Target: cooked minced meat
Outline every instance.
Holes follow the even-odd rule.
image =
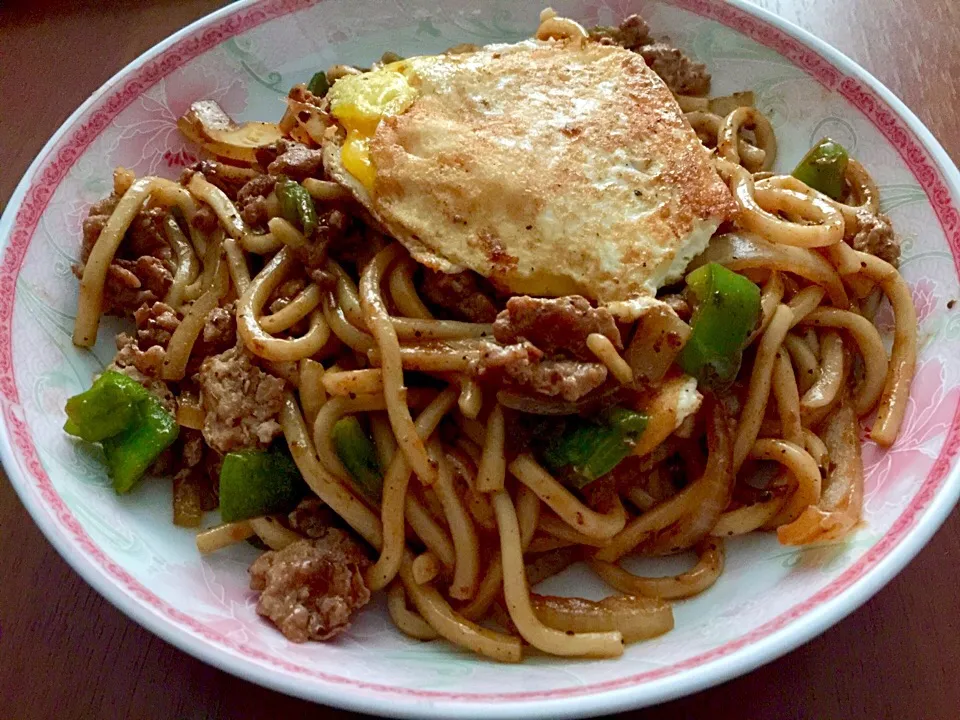
[[[271,295],[268,301],[268,306],[270,313],[277,313],[289,304],[307,285],[306,279],[298,277],[288,279],[281,283]]]
[[[253,227],[265,227],[269,219],[269,215],[266,197],[273,191],[276,184],[276,178],[269,175],[259,175],[248,182],[239,190],[236,201],[242,218],[247,224]]]
[[[576,401],[603,384],[607,377],[607,368],[600,363],[571,360],[545,360],[541,351],[527,341],[503,346],[491,342],[485,344],[473,373],[484,383],[516,388],[551,397],[559,397],[567,401]]]
[[[200,205],[190,223],[197,229],[204,233],[209,234],[217,230],[220,226],[219,219],[213,210],[208,205]]]
[[[664,82],[670,90],[679,95],[703,96],[709,93],[711,77],[704,64],[693,60],[682,51],[664,42],[657,42],[643,47],[639,51],[648,65]]]
[[[310,538],[318,538],[323,536],[330,527],[342,524],[342,522],[333,510],[317,497],[306,497],[299,503],[295,509],[288,514],[288,522],[293,529]]]
[[[858,210],[857,215],[857,230],[852,239],[851,243],[854,249],[874,255],[898,268],[901,251],[901,240],[894,230],[890,218],[882,212],[874,213],[868,210]]]
[[[670,90],[677,94],[700,96],[706,95],[710,88],[711,77],[704,64],[693,60],[682,51],[665,41],[656,41],[650,35],[650,29],[646,22],[638,15],[631,15],[617,27],[596,27],[589,32],[591,38],[605,44],[616,44],[642,55],[647,64],[664,82]]]
[[[236,200],[239,191],[245,182],[235,168],[231,168],[216,160],[200,160],[182,172],[181,181],[184,185],[189,181],[189,177],[195,172],[199,172],[212,184],[220,189],[232,200]],[[202,206],[197,209],[199,213],[207,206]]]
[[[128,317],[140,307],[146,304],[157,302],[165,297],[173,282],[173,275],[159,258],[148,256],[143,256],[135,260],[120,259],[113,262],[109,267],[104,288],[103,309],[104,314]]]
[[[205,358],[225,352],[237,344],[235,301],[225,305],[213,308],[206,318],[199,336],[194,344],[186,370],[186,375],[191,378],[199,369]]]
[[[336,281],[325,269],[327,264],[328,250],[333,244],[342,242],[353,229],[354,224],[349,216],[337,208],[325,208],[320,205],[317,209],[318,225],[306,244],[292,249],[292,253],[304,266],[308,276],[322,287],[326,287]]]
[[[134,313],[136,328],[135,335],[121,333],[116,337],[118,352],[113,363],[122,367],[132,366],[148,377],[158,378],[164,361],[166,348],[180,320],[173,308],[161,302],[156,302],[151,305],[145,304]]]
[[[102,309],[105,314],[129,317],[144,304],[151,304],[163,299],[173,282],[173,254],[162,228],[164,212],[158,209],[141,210],[131,224],[108,269],[104,290]],[[78,278],[82,277],[85,264],[119,200],[118,195],[112,195],[91,206],[88,216],[83,223],[83,239],[79,263],[73,266],[73,272]]]
[[[204,359],[196,378],[200,391],[200,399],[206,412],[202,434],[209,445],[219,452],[224,453],[243,448],[267,446],[282,432],[277,417],[282,406],[285,381],[262,370],[253,363],[251,354],[240,344],[222,353]]]
[[[624,19],[618,27],[604,26],[599,26],[589,30],[590,39],[606,44],[615,44],[630,50],[637,51],[642,46],[651,42],[649,26],[641,16],[634,14]]]
[[[208,345],[218,346],[225,350],[236,342],[236,321],[234,303],[226,306],[214,308],[208,315],[201,333],[201,340]]]
[[[486,323],[492,322],[497,317],[497,308],[492,299],[480,289],[479,275],[468,271],[449,274],[424,268],[423,280],[419,289],[428,303],[442,310],[452,318],[471,322]]]
[[[485,342],[480,345],[479,357],[472,372],[481,378],[494,376],[498,378],[509,365],[539,362],[543,357],[543,353],[530,343],[523,342],[507,345],[499,345],[493,342]]]
[[[312,149],[301,143],[290,140],[282,139],[271,145],[257,149],[257,159],[261,166],[273,177],[283,175],[299,182],[309,177],[320,176],[323,166],[322,150],[318,149]]]
[[[348,628],[356,612],[369,602],[370,592],[363,580],[363,571],[370,563],[360,546],[344,531],[330,528],[320,538],[299,540],[280,551],[267,551],[250,566],[250,588],[261,593],[256,606],[258,613],[269,618],[288,639],[294,642],[330,639]]]
[[[558,298],[535,298],[527,296],[515,296],[507,302],[506,309],[497,316],[493,329],[496,340],[501,343],[508,344],[526,340],[549,356],[563,354],[585,361],[596,360],[586,343],[587,337],[594,333],[604,334],[618,348],[622,347],[621,336],[611,313],[606,308],[595,308],[582,296],[570,296]]]
[[[602,385],[607,377],[608,371],[605,365],[598,363],[564,360],[546,360],[536,363],[520,363],[511,365],[506,368],[506,374],[510,382],[539,394],[554,397],[558,396],[566,401],[572,402],[577,401]]]
[[[278,145],[279,154],[276,159],[267,166],[268,173],[272,175],[285,175],[299,182],[307,178],[319,175],[323,167],[323,155],[321,149],[312,149],[298,142],[279,140]]]

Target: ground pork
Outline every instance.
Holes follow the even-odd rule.
[[[274,189],[276,182],[276,178],[266,175],[259,175],[245,184],[238,192],[236,201],[242,218],[247,224],[253,227],[265,227],[269,219],[269,213],[266,198]]]
[[[207,205],[201,204],[198,208],[191,221],[192,226],[198,230],[206,234],[210,234],[216,231],[220,226],[219,219],[215,212]]]
[[[103,313],[123,317],[129,317],[139,308],[145,304],[151,304],[164,298],[173,282],[173,275],[159,258],[144,255],[136,260],[116,260],[109,266],[104,288]],[[82,271],[77,273],[78,277],[82,277]]]
[[[271,146],[258,150],[257,156],[258,162],[266,168],[268,173],[273,176],[284,175],[299,182],[309,177],[314,177],[320,175],[323,167],[323,157],[322,150],[309,148],[301,143],[289,140],[281,139]]]
[[[222,353],[235,346],[237,341],[236,326],[235,303],[229,303],[224,306],[214,308],[207,316],[201,332],[193,346],[186,370],[187,376],[191,376],[198,371],[205,358]]]
[[[450,274],[424,268],[424,275],[420,290],[428,303],[442,310],[451,317],[472,322],[489,323],[497,317],[497,307],[488,295],[481,290],[479,276],[469,271]]]
[[[232,303],[226,306],[214,308],[207,316],[201,336],[203,342],[213,346],[218,346],[224,349],[234,344],[236,339],[236,326],[234,304]]]
[[[250,588],[260,593],[256,610],[271,620],[288,639],[294,642],[330,639],[348,628],[356,612],[369,602],[370,592],[363,580],[363,570],[370,564],[361,547],[345,532],[331,528],[318,538],[298,541],[279,551],[267,551],[250,566]]]
[[[135,217],[108,270],[105,283],[102,310],[105,314],[129,317],[145,303],[151,304],[164,298],[172,283],[174,263],[171,249],[162,230],[164,211],[157,209],[143,210]],[[119,200],[118,196],[113,195],[92,205],[83,224],[83,237],[80,254],[80,263],[73,265],[73,272],[78,278],[82,277],[84,266],[95,244]]]
[[[294,277],[286,280],[278,286],[268,299],[268,308],[271,313],[277,313],[285,307],[306,287],[307,283],[305,279],[301,277]]]
[[[202,434],[209,445],[219,452],[226,453],[237,449],[253,447],[265,447],[282,432],[277,417],[282,405],[285,381],[265,372],[253,364],[251,354],[239,344],[222,353],[205,358],[196,376],[202,404],[206,412]]]
[[[522,342],[503,346],[488,342],[482,351],[472,371],[481,381],[497,386],[503,385],[553,397],[558,396],[567,401],[575,401],[603,384],[607,376],[607,368],[600,363],[569,360],[543,360],[543,353],[529,343]]]
[[[661,78],[671,91],[677,94],[703,96],[709,92],[711,77],[703,63],[696,62],[679,49],[664,41],[655,41],[650,37],[648,24],[639,15],[630,15],[617,27],[595,27],[590,32],[590,37],[603,44],[616,44],[642,55],[648,66]]]
[[[115,338],[118,351],[113,364],[122,367],[133,367],[148,377],[159,378],[167,345],[180,320],[173,308],[161,302],[156,302],[151,305],[145,304],[134,313],[136,328],[135,334],[121,333]]]
[[[201,173],[205,179],[223,191],[231,200],[235,200],[245,181],[238,178],[237,173],[229,169],[221,163],[213,160],[202,160],[193,164],[183,171],[181,175],[181,183],[186,185],[191,175],[195,172]]]
[[[543,357],[543,353],[538,349],[529,343],[524,342],[507,345],[499,345],[493,342],[485,342],[480,345],[480,351],[475,364],[471,369],[471,373],[481,378],[494,378],[499,379],[504,371],[512,365],[529,364],[539,362]]]
[[[602,385],[607,378],[608,370],[603,364],[568,360],[545,360],[538,363],[520,363],[511,365],[506,368],[506,374],[510,381],[536,393],[553,397],[558,396],[569,402],[576,401]]]
[[[711,77],[704,64],[693,60],[680,50],[664,42],[656,42],[642,47],[639,51],[647,64],[664,82],[673,93],[680,95],[703,96],[709,93]]]
[[[151,255],[167,263],[172,262],[173,254],[165,235],[162,225],[167,212],[160,208],[152,208],[138,213],[130,224],[123,242],[117,252],[117,258],[134,259],[144,255]],[[120,197],[114,194],[92,204],[82,225],[81,263],[85,263],[108,220],[119,202]]]
[[[563,354],[585,361],[596,360],[586,343],[589,334],[598,333],[606,335],[617,348],[622,348],[621,336],[612,315],[604,308],[595,308],[582,296],[570,296],[558,298],[534,298],[527,296],[516,296],[509,299],[505,310],[498,315],[494,324],[494,336],[499,343],[508,344],[526,340],[549,356]]]
[[[637,51],[642,46],[651,42],[649,26],[641,16],[634,14],[624,19],[618,27],[608,27],[598,26],[589,31],[590,38],[603,44],[612,44],[619,45],[629,50]]]
[[[180,321],[176,311],[170,306],[159,301],[150,306],[142,306],[133,314],[137,329],[136,334],[138,343],[141,349],[145,349],[156,346],[165,348],[169,342]]]
[[[113,194],[93,204],[88,211],[88,215],[82,223],[82,242],[80,256],[81,263],[85,263],[89,256],[95,243],[120,199],[119,195]]]
[[[292,249],[293,255],[303,264],[308,276],[322,287],[328,287],[336,280],[325,269],[327,262],[328,251],[332,244],[341,242],[353,229],[353,224],[350,217],[339,209],[333,208],[322,209],[318,206],[318,226],[305,245]]]
[[[338,517],[323,501],[316,497],[303,498],[294,510],[288,514],[288,521],[293,529],[310,538],[318,538],[323,536],[330,527],[340,524]]]
[[[899,266],[901,240],[894,230],[890,219],[886,214],[879,212],[875,213],[868,210],[858,210],[857,215],[857,230],[852,238],[851,243],[854,249],[871,254],[891,264],[895,267]]]
[[[140,211],[135,217],[128,230],[122,248],[125,257],[136,258],[147,256],[159,259],[168,267],[172,267],[174,260],[174,254],[164,230],[164,223],[168,213],[164,208],[153,208]]]

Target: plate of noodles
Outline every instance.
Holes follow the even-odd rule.
[[[160,44],[109,81],[65,123],[27,172],[0,223],[0,393],[3,465],[38,526],[79,573],[129,616],[182,649],[235,674],[293,695],[366,712],[409,717],[573,717],[648,705],[718,683],[795,648],[863,603],[920,550],[958,499],[960,340],[960,176],[934,138],[895,97],[855,64],[819,41],[745,2],[572,0],[545,9],[537,2],[261,1],[232,4]]]

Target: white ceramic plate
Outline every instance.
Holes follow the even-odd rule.
[[[898,444],[886,453],[867,442],[866,526],[847,542],[799,550],[782,547],[769,535],[731,541],[727,569],[715,588],[676,607],[676,629],[662,638],[632,646],[616,661],[570,661],[530,657],[520,666],[503,666],[459,652],[442,642],[415,643],[394,632],[381,603],[366,611],[347,635],[330,644],[292,645],[256,615],[245,572],[255,550],[244,546],[201,560],[190,533],[170,524],[169,482],[146,482],[128,497],[116,497],[91,451],[68,441],[61,432],[63,400],[82,389],[113,354],[109,326],[94,352],[79,352],[70,343],[77,288],[69,267],[76,258],[82,220],[89,204],[109,192],[113,166],[174,177],[194,159],[174,122],[193,100],[211,97],[240,119],[277,119],[287,87],[336,61],[366,65],[388,48],[404,55],[430,53],[461,42],[511,41],[530,35],[543,0],[452,1],[404,0],[267,0],[234,4],[180,32],[131,64],[104,86],[65,123],[28,170],[0,223],[0,398],[3,464],[25,505],[54,546],[87,581],[132,618],[189,653],[247,679],[316,701],[389,716],[559,717],[595,714],[655,703],[718,683],[780,655],[822,631],[865,601],[909,561],[934,532],[957,500],[960,482],[954,463],[960,440],[960,314],[948,312],[947,301],[959,296],[960,176],[931,135],[895,97],[855,64],[813,37],[741,1],[679,0],[673,4],[619,0],[570,0],[551,4],[586,24],[611,23],[634,11],[710,66],[716,95],[750,87],[775,124],[781,147],[779,167],[790,168],[813,142],[827,134],[842,142],[868,167],[880,184],[884,207],[905,237],[903,271],[913,287],[921,324],[922,352],[907,418]],[[549,582],[549,590],[601,595],[603,587],[575,569]]]

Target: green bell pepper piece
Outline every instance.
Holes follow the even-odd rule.
[[[647,426],[648,415],[616,406],[594,420],[578,420],[569,422],[563,433],[549,444],[543,454],[543,458],[548,467],[555,471],[570,468],[564,479],[578,488],[582,488],[613,470],[617,465],[629,455],[634,445]]]
[[[90,389],[68,399],[65,408],[67,419],[63,429],[68,433],[90,442],[98,442],[104,439],[118,434],[133,424],[137,417],[137,407],[140,402],[149,396],[149,392],[134,379],[124,374],[112,371],[106,371],[96,379]]]
[[[101,441],[115,492],[127,493],[143,475],[156,458],[178,438],[179,426],[174,418],[155,397],[151,396],[141,401],[138,407],[138,415],[134,423],[117,435],[105,438]]]
[[[115,371],[107,371],[97,378],[90,389],[67,400],[66,411],[68,418],[64,426],[65,432],[90,442],[101,442],[106,457],[108,472],[118,493],[126,493],[160,454],[176,440],[180,429],[174,418],[152,394],[133,378]]]
[[[322,97],[326,95],[330,87],[329,79],[324,71],[319,71],[313,75],[307,85],[307,90],[314,95],[318,97]]]
[[[319,224],[318,218],[313,198],[302,185],[286,177],[281,177],[276,183],[275,192],[279,201],[281,216],[293,224],[300,227],[306,237],[312,236]]]
[[[288,453],[278,448],[265,451],[252,449],[233,452],[226,454],[220,470],[219,483],[219,495],[221,516],[224,522],[233,522],[275,513],[292,510],[304,495],[306,488],[296,465]]]
[[[678,359],[678,363],[685,372],[708,384],[719,385],[731,382],[738,372],[746,339],[756,326],[761,312],[759,287],[748,279],[716,263],[709,263],[687,275],[687,287],[693,294],[696,304],[691,324],[692,332]]]
[[[373,442],[367,437],[355,416],[347,416],[336,422],[332,430],[332,437],[336,453],[355,481],[359,489],[369,498],[378,502],[382,495],[383,475]]]
[[[845,185],[845,174],[849,160],[849,155],[843,146],[828,138],[824,138],[811,149],[795,168],[792,175],[812,188],[821,192],[838,201],[842,197]]]

